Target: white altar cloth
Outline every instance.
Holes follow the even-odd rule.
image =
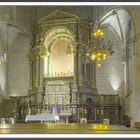
[[[34,121],[42,121],[40,122],[45,121],[55,121],[53,122],[59,121],[59,116],[57,115],[47,113],[49,114],[44,113],[46,114],[42,114],[30,115],[26,115],[25,122]]]

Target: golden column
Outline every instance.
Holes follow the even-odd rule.
[[[29,59],[30,69],[30,77],[29,86],[29,90],[32,90],[33,86],[33,73],[32,72],[33,68],[31,67],[33,67],[33,63],[31,59],[29,57],[30,61]]]

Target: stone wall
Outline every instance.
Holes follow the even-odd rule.
[[[133,26],[133,36],[136,32],[136,43],[133,37],[131,41],[134,43],[132,47],[133,47],[133,58],[132,73],[133,77],[132,78],[133,86],[132,93],[131,93],[126,96],[124,92],[122,90],[122,94],[119,95],[123,98],[121,98],[121,102],[123,106],[122,110],[123,114],[130,115],[128,116],[133,117],[133,122],[138,121],[140,121],[140,112],[139,108],[140,104],[140,92],[139,94],[140,88],[139,84],[140,82],[140,53],[139,55],[140,49],[140,36],[139,32],[140,32],[139,24],[140,20],[139,16],[140,8],[139,6],[135,7],[136,6],[125,6],[121,8],[127,9],[131,17],[134,22],[132,26]],[[103,87],[99,87],[98,85],[100,85],[99,80],[101,81],[101,77],[100,79],[99,76],[100,74],[103,78],[103,75],[105,75],[105,71],[97,69],[97,85],[98,87],[99,93],[101,93],[101,89],[105,91],[105,88]],[[123,68],[119,69],[120,65],[116,65],[115,68],[116,66],[115,70],[118,69],[122,70],[121,69]],[[112,35],[110,35],[108,36],[112,38]],[[110,88],[106,88],[108,90],[110,90]],[[115,45],[116,47],[119,46],[119,43],[117,46]],[[118,55],[121,56],[118,52]],[[103,80],[102,78],[103,82],[104,82],[104,77]],[[120,70],[120,73],[122,76],[121,72]],[[111,93],[111,92],[112,91],[108,92]],[[104,85],[103,83],[102,85]],[[106,62],[107,64],[107,61]],[[111,70],[111,67],[110,68]]]
[[[15,23],[16,17],[16,6],[0,6],[0,21],[9,21],[7,22]]]
[[[133,25],[135,29],[134,31],[136,34],[136,41],[134,45],[135,47],[133,49],[134,53],[133,51],[133,89],[132,93],[125,97],[125,100],[126,112],[129,116],[133,117],[133,120],[136,121],[140,121],[140,108],[139,110],[140,104],[140,84],[139,86],[140,80],[140,30],[139,25],[140,21],[139,14],[140,10],[140,6],[136,7],[132,6],[130,7],[129,5],[129,9],[127,6],[127,8],[131,14],[131,15],[134,20],[134,25]]]
[[[115,33],[116,32],[112,32],[107,26],[105,29],[105,41],[106,41],[110,40],[113,44],[114,55],[108,57],[107,59],[102,61],[102,65],[101,67],[97,67],[96,72],[96,80],[97,84],[98,94],[120,94],[120,95],[124,92],[123,89],[124,77],[124,73],[123,69],[124,65],[122,63],[122,46],[118,37]]]
[[[15,24],[21,29],[26,32],[30,34],[31,32],[32,26],[35,22],[36,16],[36,11],[35,6],[30,6],[32,7],[28,6],[17,6],[16,9],[16,19]]]
[[[133,42],[133,56],[132,71],[132,75],[133,75],[132,79],[133,85],[132,89],[132,93],[125,95],[125,94],[122,89],[122,94],[120,94],[123,107],[122,109],[123,114],[130,115],[128,116],[133,117],[133,122],[138,121],[140,121],[140,112],[139,108],[140,104],[140,92],[139,94],[140,88],[139,84],[140,82],[140,53],[139,55],[140,49],[140,31],[139,24],[140,20],[139,16],[140,8],[139,6],[125,6],[121,8],[127,9],[131,17],[134,22],[132,26],[133,26],[133,36],[131,41]],[[97,87],[99,84],[99,74],[102,75],[106,70],[102,72],[102,70],[97,69]],[[121,58],[121,48],[118,43],[120,41],[117,41],[117,44],[119,45],[115,45],[116,47],[114,48],[119,48],[120,52],[119,50],[117,56],[118,57],[120,61],[119,55]],[[121,70],[120,73],[121,76],[123,76],[121,72],[121,71],[124,73],[121,67],[120,68],[120,63],[119,65],[115,64],[115,69],[112,71],[119,69],[117,70]],[[103,87],[99,87],[99,94],[100,92]],[[110,34],[109,37],[110,38],[112,38],[114,36]],[[135,39],[135,33],[136,35],[136,42]],[[118,59],[115,61],[118,61],[119,63]],[[107,64],[107,61],[106,62]],[[113,67],[113,64],[112,65]],[[111,67],[110,68],[111,70]],[[111,94],[111,91],[110,92]]]
[[[0,38],[1,36],[0,43],[0,55],[2,55],[7,52],[8,61],[4,64],[0,65],[0,96],[2,100],[2,98],[6,98],[10,95],[7,94],[13,95],[17,94],[17,90],[19,95],[22,95],[27,94],[28,88],[29,83],[28,82],[29,71],[28,64],[27,56],[29,48],[29,39],[26,38],[26,36],[30,37],[31,27],[32,20],[34,19],[34,16],[32,16],[34,9],[30,7],[25,7],[17,6],[19,7],[13,6],[0,6],[0,19],[1,23],[0,30]],[[23,32],[27,35],[23,36],[19,35],[17,34]],[[20,83],[17,89],[16,88],[16,81]],[[17,80],[17,77],[21,77],[22,80]],[[22,81],[26,81],[23,83],[22,85]],[[13,50],[11,54],[11,52],[12,48]],[[22,62],[18,62],[18,60],[20,61]],[[25,73],[25,77],[23,76]],[[15,70],[19,69],[18,70],[18,71]],[[18,36],[17,38],[15,37]]]
[[[29,84],[29,65],[28,54],[30,46],[30,40],[27,38],[22,34],[18,34],[11,47],[9,51],[8,60],[8,92],[10,96],[23,96],[28,94]]]
[[[1,63],[0,66],[0,94],[1,98],[0,96],[0,102],[5,93],[6,87],[6,63]],[[5,52],[4,48],[5,48],[3,40],[1,36],[0,37],[0,59],[2,57],[3,58]]]

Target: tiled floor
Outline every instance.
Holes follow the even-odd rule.
[[[41,123],[29,123],[27,124],[20,124],[8,125],[10,124],[2,125],[1,123],[0,128],[0,133],[3,134],[140,134],[140,129],[126,127],[121,125],[111,125],[93,124],[65,124]]]

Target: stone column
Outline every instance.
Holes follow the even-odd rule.
[[[28,115],[31,115],[31,108],[29,106],[28,111]]]
[[[38,86],[38,76],[39,72],[38,74],[39,68],[38,66],[39,58],[38,56],[36,59],[36,63],[35,61],[36,65],[36,86]]]
[[[84,56],[83,67],[83,85],[86,86],[86,77],[87,79],[86,74],[86,56]]]
[[[76,49],[77,45],[74,49],[75,49],[74,52],[74,77],[77,82],[77,47]]]
[[[93,88],[95,83],[94,84],[95,78],[95,70],[94,63],[91,59],[90,64],[90,87]]]
[[[32,74],[33,66],[31,59],[29,62],[30,66],[30,78],[29,85],[29,89],[32,90],[33,84],[33,72]]]
[[[92,82],[91,88],[92,86],[92,88],[96,88],[96,62],[93,61],[91,67],[92,77],[91,75],[92,80],[91,78]]]
[[[35,76],[36,70],[35,60],[33,60],[32,65],[32,71],[33,77],[32,78],[33,82],[32,80],[33,84],[33,87],[35,87],[36,75]]]
[[[40,86],[40,55],[38,58],[38,86]]]
[[[44,56],[40,56],[40,85],[44,86],[43,85],[44,75]]]
[[[91,87],[91,78],[92,80],[91,75],[92,77],[91,69],[92,65],[91,64],[92,62],[89,58],[88,68],[88,72],[87,75],[88,73],[87,77],[88,87]]]
[[[76,95],[76,90],[75,92],[73,88],[72,98],[72,102],[76,102],[76,98],[77,100]]]
[[[73,79],[72,92],[72,103],[76,102],[77,97],[76,99],[77,93],[77,82],[78,78],[77,80],[78,74],[77,67],[78,69],[77,60],[77,47],[75,44],[74,51],[74,75]]]
[[[76,103],[77,99],[77,91],[78,93],[77,84],[77,73],[78,75],[77,68],[77,46],[75,46],[74,50],[75,48],[74,53],[74,75],[72,89],[72,97],[71,104],[72,110],[72,114],[76,114],[77,113],[76,111],[77,105],[76,107],[77,101]]]
[[[78,68],[77,70],[78,72],[78,76],[77,74],[78,78],[77,76],[78,80],[78,86],[82,86],[83,79],[82,74],[82,58],[81,54],[78,54],[78,59],[77,57],[78,61],[77,59]]]

